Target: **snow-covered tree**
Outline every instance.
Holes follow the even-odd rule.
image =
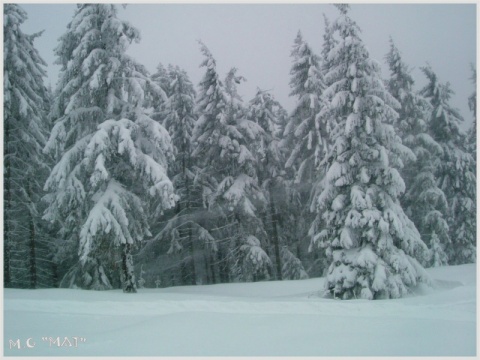
[[[303,39],[301,33],[298,32],[291,55],[293,59],[290,84],[291,88],[290,96],[296,96],[297,102],[284,132],[285,141],[284,145],[292,150],[285,167],[295,167],[295,182],[300,183],[307,182],[311,183],[315,173],[315,169],[319,164],[326,152],[326,143],[325,132],[317,116],[322,105],[321,97],[324,86],[320,66],[319,58]]]
[[[397,198],[405,191],[405,185],[397,169],[401,153],[410,152],[401,143],[393,128],[392,124],[398,115],[394,110],[399,104],[388,92],[381,77],[379,64],[371,59],[360,37],[360,28],[348,15],[348,6],[340,6],[341,16],[332,24],[339,43],[327,54],[333,65],[325,76],[327,84],[332,84],[323,93],[327,105],[320,115],[328,117],[337,129],[332,135],[333,145],[326,158],[327,172],[322,185],[323,190],[316,199],[318,216],[311,229],[312,241],[324,248],[331,262],[325,282],[325,289],[332,295],[343,299],[358,298],[370,299],[399,297],[407,293],[409,288],[429,277],[417,260],[424,261],[428,251],[413,223],[405,214]]]
[[[175,160],[169,167],[169,174],[174,186],[176,194],[180,197],[174,210],[166,213],[160,221],[160,226],[157,233],[142,250],[140,257],[144,260],[149,259],[153,262],[159,259],[152,256],[152,252],[160,256],[162,245],[156,242],[166,241],[171,243],[166,253],[178,258],[178,265],[175,269],[182,269],[186,281],[190,284],[197,284],[195,257],[195,248],[203,228],[197,221],[197,217],[201,215],[198,188],[194,186],[195,174],[195,165],[192,156],[192,133],[197,117],[195,110],[195,92],[194,87],[185,71],[176,66],[169,65],[167,70],[160,64],[152,78],[167,93],[167,101],[159,101],[154,108],[155,117],[167,130],[171,137],[175,156]]]
[[[188,170],[192,167],[192,161],[191,157],[192,149],[191,137],[196,120],[195,107],[195,98],[196,94],[193,86],[186,72],[178,67],[169,66],[168,75],[169,84],[168,95],[168,100],[163,104],[162,119],[162,123],[171,136],[174,149],[175,161],[169,170],[171,174],[181,174],[181,178],[186,178]]]
[[[448,258],[438,236],[436,234],[434,230],[431,235],[430,241],[431,251],[431,264],[433,267],[437,267],[441,266],[448,265]]]
[[[451,264],[462,264],[476,261],[476,179],[474,171],[475,163],[473,156],[467,149],[467,137],[459,127],[463,119],[457,110],[448,103],[453,93],[449,83],[444,84],[440,83],[437,76],[430,66],[421,68],[428,80],[428,84],[419,92],[430,101],[432,108],[431,117],[429,122],[431,135],[442,147],[443,155],[437,164],[435,174],[438,180],[439,187],[445,193],[449,207],[447,221],[450,231],[451,246],[445,249]]]
[[[476,166],[476,134],[477,130],[476,121],[476,106],[477,100],[476,91],[477,81],[476,68],[472,63],[471,67],[472,75],[471,79],[475,89],[474,91],[468,99],[468,103],[469,107],[473,114],[473,124],[469,133],[469,139],[468,137],[469,145],[470,149],[473,155],[475,162]],[[474,173],[476,174],[476,170]]]
[[[283,279],[288,280],[292,280],[305,279],[309,277],[305,270],[303,266],[301,261],[286,247],[283,247],[281,252],[282,260],[282,273]]]
[[[334,30],[329,20],[325,14],[323,14],[324,20],[324,25],[325,23],[324,29],[323,42],[321,54],[322,56],[321,66],[322,74],[325,75],[329,70],[331,66],[331,60],[329,56],[330,51],[338,44],[338,40],[333,36]],[[325,83],[325,86],[330,85]]]
[[[403,61],[399,51],[390,38],[390,50],[386,57],[391,73],[388,85],[390,92],[401,105],[398,111],[399,116],[394,125],[398,135],[403,139],[403,144],[409,147],[415,155],[415,160],[406,159],[405,167],[400,171],[407,188],[405,195],[402,199],[402,205],[409,216],[414,222],[421,235],[424,242],[433,250],[437,254],[440,248],[446,249],[451,243],[447,221],[448,207],[444,192],[438,187],[435,172],[436,168],[441,161],[443,153],[442,147],[428,134],[431,109],[429,101],[413,91],[414,81],[407,66]],[[432,259],[433,263],[439,263],[440,256],[435,256],[436,260]],[[446,258],[441,256],[443,265]],[[434,237],[436,242],[434,250]]]
[[[273,241],[273,251],[275,255],[276,275],[278,280],[282,280],[282,265],[281,246],[284,246],[286,241],[285,232],[281,224],[285,224],[288,208],[287,194],[290,183],[286,177],[286,173],[284,169],[285,159],[285,155],[280,145],[281,139],[283,120],[281,116],[286,112],[277,100],[276,101],[273,95],[267,91],[257,90],[256,96],[250,101],[249,106],[248,118],[259,125],[264,130],[257,145],[256,156],[258,160],[258,166],[257,171],[260,183],[268,200],[268,204],[264,214],[264,223],[268,236]]]
[[[143,277],[145,273],[145,271],[143,269],[143,264],[140,269],[139,277],[138,282],[138,287],[139,289],[143,289],[146,281],[145,280]]]
[[[317,116],[323,106],[322,99],[322,94],[324,87],[324,80],[322,75],[320,59],[313,51],[303,38],[299,30],[295,39],[291,54],[293,64],[290,73],[291,77],[290,82],[291,91],[290,96],[296,97],[296,103],[285,128],[281,146],[288,153],[285,165],[289,177],[293,179],[292,196],[299,197],[299,212],[293,222],[295,229],[295,236],[300,242],[297,246],[297,256],[303,258],[308,256],[304,253],[308,244],[307,235],[308,224],[313,220],[311,207],[312,199],[319,188],[319,181],[325,174],[319,170],[319,166],[327,151],[327,135],[324,122]]]
[[[148,78],[146,70],[124,53],[130,43],[139,40],[139,31],[126,22],[117,18],[117,6],[105,4],[80,4],[77,8],[55,51],[61,71],[51,115],[54,120],[54,126],[44,151],[55,156],[56,163],[45,185],[47,206],[43,219],[63,225],[61,235],[78,255],[79,262],[67,273],[62,282],[63,286],[93,289],[108,289],[121,284],[125,292],[136,292],[136,286],[132,258],[133,247],[150,235],[149,226],[150,218],[173,206],[176,200],[172,184],[167,175],[167,163],[173,152],[170,137],[165,129],[157,122],[148,117],[143,110],[144,100],[152,94],[162,96],[162,90]]]
[[[43,235],[45,230],[40,223],[41,204],[40,199],[42,188],[48,172],[47,159],[42,153],[49,130],[46,114],[48,103],[48,95],[43,80],[46,75],[45,68],[46,64],[34,46],[34,41],[41,33],[30,35],[23,33],[21,27],[27,18],[26,12],[17,4],[4,4],[4,11],[4,148],[4,287],[28,287],[33,288],[50,285],[50,279],[48,254],[51,250]]]
[[[216,239],[224,238],[222,246],[215,246],[221,270],[220,277],[222,282],[229,281],[230,275],[239,280],[258,279],[265,275],[265,270],[272,265],[260,242],[264,235],[263,225],[257,214],[257,208],[264,205],[265,198],[259,186],[256,170],[256,160],[252,146],[259,138],[263,130],[259,125],[248,119],[241,99],[235,88],[244,78],[236,75],[236,68],[229,71],[224,82],[221,81],[217,72],[215,60],[206,46],[201,43],[201,50],[205,58],[201,65],[206,68],[206,73],[200,83],[197,101],[198,120],[193,131],[194,150],[193,154],[199,167],[198,182],[203,185],[203,197],[207,208],[222,219],[222,225],[217,224]],[[253,252],[259,256],[249,256]]]
[[[246,235],[239,245],[239,249],[235,249],[237,253],[234,258],[234,263],[232,270],[234,280],[255,281],[262,279],[269,279],[272,266],[270,258],[261,245],[260,240],[256,237],[252,235]]]

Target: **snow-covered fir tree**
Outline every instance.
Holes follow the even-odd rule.
[[[334,30],[327,16],[323,13],[324,21],[324,31],[322,48],[321,55],[322,56],[321,61],[321,66],[322,74],[325,75],[329,70],[331,66],[331,60],[329,56],[330,51],[338,44],[338,40],[333,36]],[[330,85],[330,84],[325,83],[325,86]]]
[[[322,107],[322,92],[324,88],[324,82],[321,70],[320,58],[313,51],[303,38],[300,30],[295,39],[291,54],[293,64],[290,71],[290,96],[296,97],[296,103],[284,131],[282,142],[282,146],[288,154],[285,165],[289,177],[293,179],[292,195],[295,197],[299,196],[299,212],[294,220],[296,231],[295,237],[302,241],[297,247],[297,256],[305,258],[309,255],[304,254],[307,250],[308,240],[304,241],[307,237],[308,224],[313,220],[312,206],[312,197],[319,188],[319,180],[325,175],[317,170],[327,151],[327,135],[324,123],[319,119],[318,115]],[[321,275],[317,273],[313,275]]]
[[[332,122],[336,124],[338,131],[332,133],[333,145],[326,160],[327,173],[322,185],[323,190],[316,200],[318,216],[312,227],[312,241],[325,249],[330,262],[324,288],[335,297],[344,299],[359,298],[371,299],[400,297],[420,281],[427,281],[428,277],[418,260],[425,261],[428,251],[412,221],[405,214],[397,198],[405,191],[405,185],[396,167],[399,166],[400,153],[408,153],[408,149],[402,145],[391,124],[398,115],[394,110],[399,104],[388,92],[381,78],[379,64],[371,59],[360,37],[360,27],[348,16],[348,6],[339,6],[341,15],[332,25],[339,42],[327,55],[333,64],[324,78],[330,85],[323,93],[328,105],[321,116],[329,116]]]
[[[476,68],[472,63],[471,67],[472,75],[471,79],[475,89],[471,95],[468,100],[469,107],[472,112],[473,116],[473,123],[468,133],[468,151],[472,154],[473,160],[473,167],[472,172],[477,175],[477,140],[476,142],[477,134],[477,125],[476,112],[477,98],[476,93],[477,81]]]
[[[205,58],[201,65],[206,68],[206,73],[200,83],[197,99],[197,109],[199,117],[193,132],[194,150],[193,154],[200,169],[197,182],[203,185],[203,197],[207,208],[215,214],[216,220],[212,219],[209,229],[216,239],[215,250],[220,269],[219,274],[221,283],[231,280],[256,280],[268,277],[271,270],[271,261],[267,254],[261,241],[265,238],[265,232],[257,209],[265,204],[265,198],[259,186],[256,171],[256,160],[252,146],[260,137],[263,130],[259,125],[248,119],[241,99],[236,90],[236,85],[244,79],[236,74],[235,68],[229,71],[224,82],[221,81],[217,72],[215,59],[205,45],[201,43],[201,50]]]
[[[27,19],[27,13],[17,4],[4,4],[4,105],[3,109],[4,129],[4,287],[28,287],[51,286],[51,268],[49,255],[51,248],[45,236],[45,229],[41,223],[41,205],[40,200],[43,184],[48,173],[47,158],[41,153],[48,136],[49,127],[46,115],[48,104],[48,94],[43,80],[46,75],[45,68],[46,64],[34,46],[34,41],[41,33],[30,35],[24,33],[20,28]]]
[[[470,150],[472,152],[475,162],[476,166],[476,137],[477,133],[476,118],[476,110],[477,100],[476,91],[477,81],[476,68],[472,63],[471,68],[472,74],[471,79],[475,89],[468,99],[468,103],[469,107],[472,112],[473,116],[473,123],[468,138]],[[474,172],[476,175],[476,170]]]
[[[287,248],[289,247],[284,246],[281,251],[282,261],[282,275],[283,279],[288,280],[292,280],[307,279],[308,275],[304,268],[302,262]]]
[[[80,4],[77,8],[55,51],[61,71],[51,115],[54,120],[54,126],[44,151],[55,156],[56,163],[45,185],[48,195],[44,197],[48,204],[43,219],[61,224],[61,237],[66,240],[67,252],[78,254],[77,261],[63,278],[62,286],[95,289],[108,289],[121,286],[125,292],[136,292],[132,253],[137,244],[150,235],[149,220],[174,205],[176,199],[172,184],[167,175],[167,163],[173,152],[170,137],[164,128],[145,114],[143,106],[148,94],[162,95],[161,89],[148,79],[146,70],[124,53],[130,43],[139,40],[139,31],[126,22],[117,18],[117,6],[105,4]]]
[[[448,258],[442,245],[440,240],[436,234],[435,231],[433,231],[430,238],[431,264],[433,267],[437,267],[447,265],[448,263]]]
[[[432,108],[431,117],[429,122],[431,135],[441,146],[443,150],[443,155],[437,164],[435,172],[440,189],[445,193],[449,207],[447,221],[450,231],[451,246],[445,249],[451,264],[460,264],[476,262],[476,177],[474,172],[475,166],[474,158],[467,148],[468,144],[467,137],[459,127],[463,120],[457,109],[453,108],[449,103],[453,91],[448,83],[442,84],[430,66],[421,68],[428,80],[428,84],[419,92],[430,101]]]
[[[167,101],[159,101],[154,110],[155,117],[167,130],[171,137],[175,156],[175,160],[169,167],[169,175],[172,180],[176,193],[180,198],[175,208],[164,215],[154,230],[158,230],[155,235],[141,251],[140,258],[144,261],[160,261],[157,256],[161,254],[164,247],[159,242],[170,242],[167,253],[173,257],[177,257],[177,265],[167,264],[172,270],[182,274],[181,279],[181,284],[196,284],[198,263],[196,264],[195,248],[201,245],[198,240],[201,232],[206,230],[197,222],[202,212],[198,187],[194,186],[195,174],[195,165],[192,156],[192,133],[197,117],[195,110],[195,90],[186,72],[177,66],[169,65],[167,70],[160,64],[152,78],[167,93]],[[162,269],[157,264],[156,269]]]
[[[395,123],[396,132],[403,140],[404,145],[408,146],[414,153],[416,158],[409,161],[407,157],[405,167],[400,172],[405,182],[407,191],[402,199],[402,205],[408,215],[414,222],[421,235],[424,242],[437,254],[451,245],[448,225],[446,219],[448,212],[448,206],[444,192],[438,187],[435,172],[436,168],[441,161],[443,153],[442,147],[428,134],[431,109],[430,102],[413,91],[414,81],[407,66],[403,61],[399,51],[390,38],[390,50],[386,57],[390,72],[390,78],[388,82],[388,89],[401,106],[398,110],[399,117]],[[434,264],[446,265],[447,257],[435,255],[431,260]]]
[[[190,255],[189,259],[189,264],[192,270],[191,283],[195,284],[194,242],[193,231],[193,227],[196,225],[192,216],[192,211],[196,201],[195,190],[193,187],[194,174],[193,170],[192,147],[191,139],[193,130],[197,117],[195,111],[195,92],[194,87],[185,71],[177,67],[169,66],[168,72],[169,88],[169,97],[164,107],[163,118],[163,124],[171,136],[175,154],[176,160],[171,167],[171,175],[177,194],[181,197],[175,210],[177,217],[175,221],[181,239],[184,239],[183,243],[179,245],[183,248],[187,248]],[[170,249],[174,249],[173,243]]]
[[[287,221],[289,209],[288,192],[291,182],[287,177],[284,169],[285,159],[285,153],[281,147],[282,121],[281,114],[286,113],[283,108],[270,92],[264,91],[258,89],[255,97],[250,101],[249,106],[248,118],[262,127],[263,131],[257,146],[256,156],[258,160],[258,169],[257,171],[260,183],[268,200],[268,205],[265,209],[263,216],[264,222],[269,239],[271,239],[275,261],[276,278],[280,281],[283,277],[283,261],[284,257],[280,254],[283,246],[290,245],[291,239],[286,236],[284,226]]]
[[[291,55],[293,59],[290,84],[291,89],[290,96],[295,96],[297,100],[295,107],[291,114],[289,122],[284,130],[285,146],[291,149],[291,153],[286,163],[286,168],[295,167],[295,179],[297,183],[311,182],[315,175],[315,168],[323,158],[326,151],[326,135],[317,117],[322,104],[321,97],[324,86],[320,66],[320,59],[303,39],[301,33],[298,32]]]

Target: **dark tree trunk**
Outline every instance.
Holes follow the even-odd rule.
[[[11,287],[11,278],[10,265],[10,261],[11,257],[9,244],[8,242],[8,238],[4,237],[4,287],[7,288]],[[8,231],[7,222],[5,222],[4,231]]]
[[[29,210],[29,253],[29,261],[30,283],[30,288],[34,290],[37,286],[37,278],[36,255],[36,232],[34,218],[33,214],[31,210]],[[33,204],[32,197],[31,184],[29,180],[27,183],[27,190],[28,200]]]
[[[30,230],[29,242],[30,256],[29,260],[30,264],[30,288],[34,290],[37,286],[37,279],[36,256],[35,237],[36,235],[34,221],[32,216],[30,216],[30,222],[29,226]]]
[[[196,280],[196,271],[195,262],[194,251],[193,236],[191,227],[190,225],[188,231],[189,247],[191,258],[191,270],[192,274],[191,281],[191,285],[196,285],[197,281]]]
[[[229,283],[229,268],[228,259],[223,249],[219,249],[218,254],[219,269],[220,281],[222,283]]]
[[[277,280],[283,280],[282,271],[282,266],[280,254],[280,248],[277,224],[278,222],[275,206],[273,195],[273,191],[270,185],[269,193],[270,191],[270,209],[272,221],[272,226],[273,238],[275,253],[277,272]]]
[[[11,261],[10,236],[10,221],[9,217],[11,209],[11,166],[9,154],[9,146],[10,132],[8,120],[5,121],[4,134],[5,138],[4,139],[4,284],[5,288],[11,287],[11,266],[10,259]]]
[[[205,250],[203,254],[205,270],[206,280],[207,285],[212,283],[210,277],[210,268],[208,260],[208,257]]]
[[[56,263],[55,264],[54,262],[52,266],[53,282],[53,287],[58,288],[59,286],[58,266]]]
[[[181,285],[187,285],[189,281],[188,282],[189,278],[190,275],[188,269],[188,261],[187,259],[183,259],[180,264],[181,281]]]
[[[122,263],[122,267],[124,280],[123,281],[123,292],[128,293],[137,293],[134,274],[133,267],[133,261],[131,253],[131,244],[123,244]]]
[[[183,172],[185,184],[186,192],[186,208],[189,220],[190,220],[191,214],[190,189],[189,181],[186,174],[186,170],[187,166],[186,161],[186,156],[184,155],[182,159]],[[188,226],[188,241],[190,253],[192,260],[192,266],[191,264],[192,272],[192,279],[191,284],[194,285],[196,284],[196,272],[195,265],[194,250],[193,237],[191,225],[190,223]],[[184,153],[185,155],[185,150]]]
[[[212,279],[212,284],[216,284],[217,283],[216,279],[215,268],[215,264],[214,257],[210,252],[209,260]]]

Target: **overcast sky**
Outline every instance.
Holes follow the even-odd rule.
[[[257,86],[263,90],[271,90],[287,110],[291,110],[295,100],[289,97],[289,73],[291,66],[290,52],[298,30],[302,32],[304,38],[316,52],[320,54],[324,29],[323,12],[332,22],[339,14],[332,5],[324,4],[150,4],[141,5],[131,4],[124,9],[119,5],[119,17],[128,21],[139,29],[142,35],[141,43],[130,46],[128,53],[154,73],[158,63],[178,65],[186,70],[194,84],[198,84],[205,71],[199,67],[202,59],[197,40],[202,40],[214,55],[219,72],[223,75],[232,67],[238,67],[238,75],[243,75],[248,81],[239,86],[239,92],[247,102],[254,96]],[[384,57],[389,49],[389,35],[393,38],[405,61],[412,68],[417,88],[425,86],[426,80],[419,68],[429,62],[443,83],[449,80],[455,93],[451,103],[459,109],[466,120],[465,128],[473,121],[466,101],[475,88],[471,81],[470,63],[476,63],[476,4],[352,4],[350,14],[362,30],[362,37],[372,57],[382,64],[384,78],[389,76]],[[44,34],[36,40],[36,47],[48,64],[49,82],[55,88],[59,68],[54,63],[53,49],[72,17],[76,4],[20,4],[28,12],[29,18],[23,27],[23,32],[30,33],[45,30]]]

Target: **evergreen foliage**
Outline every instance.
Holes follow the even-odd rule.
[[[49,126],[46,115],[48,108],[48,93],[43,81],[46,75],[45,68],[46,64],[34,46],[34,41],[41,33],[30,35],[24,34],[20,27],[28,19],[25,12],[18,4],[4,4],[4,105],[3,109],[4,127],[4,287],[27,287],[32,288],[52,286],[52,276],[51,255],[52,245],[47,236],[47,230],[41,220],[42,205],[40,201],[43,186],[48,170],[48,158],[42,155],[42,149],[48,136]]]
[[[452,108],[449,103],[450,98],[453,93],[449,83],[441,84],[436,74],[429,65],[421,68],[428,80],[428,84],[421,90],[421,94],[430,101],[432,108],[430,123],[430,131],[433,138],[442,146],[443,154],[435,169],[435,174],[438,180],[439,188],[445,193],[448,205],[448,214],[447,221],[450,231],[451,246],[445,249],[451,264],[460,264],[476,262],[476,179],[474,171],[475,167],[475,160],[467,150],[467,136],[460,130],[460,125],[463,120],[457,109]]]
[[[170,243],[167,253],[177,260],[177,265],[172,268],[176,271],[182,273],[183,283],[196,284],[198,280],[197,275],[198,261],[196,261],[196,248],[203,244],[199,244],[200,232],[205,229],[198,223],[198,216],[202,213],[198,199],[200,196],[198,186],[194,186],[196,170],[192,156],[193,147],[192,142],[192,134],[197,118],[195,107],[196,92],[186,72],[177,66],[169,65],[167,70],[160,64],[157,72],[152,76],[152,80],[166,92],[167,101],[156,100],[154,108],[154,116],[167,130],[171,136],[175,160],[169,167],[169,175],[172,180],[176,193],[179,197],[176,207],[163,215],[161,221],[153,228],[158,230],[155,235],[142,250],[139,256],[139,261],[160,262],[162,244],[158,243],[166,241]],[[158,273],[152,273],[151,277],[158,276]]]
[[[476,91],[477,81],[476,68],[472,63],[471,67],[472,75],[471,79],[475,89],[474,91],[468,99],[468,103],[469,107],[473,114],[474,120],[472,127],[469,133],[469,138],[468,138],[470,150],[472,153],[475,160],[475,167],[476,165],[476,137],[477,133],[476,118],[476,110],[477,100]],[[473,172],[476,174],[476,171]]]
[[[301,33],[298,32],[291,55],[293,59],[290,84],[291,88],[290,96],[296,96],[297,102],[284,132],[286,142],[285,146],[293,150],[288,158],[285,166],[288,168],[294,166],[296,172],[295,179],[296,183],[311,183],[314,177],[315,167],[319,165],[326,151],[326,145],[325,132],[316,116],[319,112],[322,105],[321,97],[324,86],[318,57],[303,39]]]
[[[323,106],[322,93],[325,86],[321,68],[320,57],[315,54],[303,38],[300,31],[295,39],[291,55],[293,63],[291,68],[290,95],[296,97],[296,103],[285,128],[281,144],[287,154],[285,167],[293,181],[291,188],[292,196],[298,197],[299,207],[294,209],[301,214],[294,219],[292,225],[296,228],[293,236],[299,240],[297,247],[297,256],[302,258],[307,256],[305,246],[308,242],[307,237],[307,224],[313,220],[314,205],[312,200],[320,190],[319,183],[324,174],[319,166],[327,153],[328,137],[325,122],[318,116]],[[310,275],[320,276],[318,272]]]
[[[361,38],[359,26],[351,19],[349,4],[335,4],[340,14],[333,23],[324,15],[323,45],[317,56],[299,31],[291,51],[290,92],[296,103],[289,114],[268,90],[260,90],[245,104],[237,88],[246,80],[235,67],[222,76],[210,50],[200,41],[204,74],[196,90],[187,73],[178,66],[159,64],[153,76],[125,52],[131,43],[140,41],[139,30],[119,18],[116,4],[79,4],[55,51],[61,75],[54,93],[44,86],[45,64],[33,44],[41,33],[26,35],[20,30],[28,15],[16,4],[5,4],[4,11],[4,287],[64,287],[102,290],[122,288],[128,294],[146,288],[245,281],[288,280],[325,276],[325,293],[338,299],[381,299],[402,297],[421,282],[430,283],[423,267],[476,262],[476,91],[467,99],[475,121],[468,135],[461,130],[461,114],[449,104],[453,92],[448,83],[442,85],[430,65],[422,69],[429,83],[419,92],[414,92],[415,80],[392,40],[386,59],[391,74],[388,80],[381,79],[379,63],[372,60]],[[472,66],[472,79],[476,86],[476,69]]]
[[[236,68],[231,69],[226,77],[225,82],[221,81],[217,72],[215,59],[205,45],[201,43],[201,50],[205,58],[202,64],[206,72],[199,86],[197,101],[197,109],[199,117],[193,132],[194,149],[193,153],[201,169],[199,174],[203,187],[203,195],[207,208],[217,214],[217,220],[223,219],[224,227],[219,234],[223,239],[217,254],[221,269],[220,276],[221,281],[256,279],[264,278],[271,265],[268,255],[264,252],[260,239],[266,238],[262,222],[257,215],[257,209],[265,205],[265,198],[259,186],[256,170],[256,160],[251,144],[258,140],[263,131],[259,125],[248,119],[241,99],[235,87],[245,78],[236,75]],[[258,255],[258,263],[253,261],[254,257],[247,255],[253,252]]]
[[[448,213],[447,201],[444,192],[437,186],[436,169],[443,155],[442,147],[429,135],[429,119],[432,109],[428,101],[413,91],[414,81],[406,64],[403,62],[399,51],[390,39],[390,50],[386,57],[391,74],[388,84],[389,91],[402,106],[398,109],[399,116],[395,124],[397,134],[403,139],[403,143],[411,149],[415,155],[415,160],[405,159],[406,163],[401,173],[406,185],[406,192],[402,200],[402,205],[419,230],[423,240],[437,254],[452,245],[449,234],[449,227],[446,220]],[[435,256],[432,258],[433,264],[445,265],[447,260],[445,256]]]
[[[56,121],[44,151],[55,155],[56,163],[45,185],[48,194],[45,198],[48,204],[44,217],[47,221],[61,223],[61,236],[72,246],[68,251],[78,253],[78,259],[62,281],[62,286],[96,289],[110,289],[121,282],[124,292],[136,292],[136,286],[132,258],[133,247],[150,235],[149,226],[150,218],[173,206],[176,199],[172,184],[167,175],[167,161],[173,154],[170,137],[164,128],[145,114],[142,107],[149,93],[162,94],[161,89],[148,79],[145,69],[124,53],[128,44],[139,39],[139,32],[127,23],[118,19],[116,6],[103,4],[84,4],[78,6],[72,19],[56,50],[58,62],[62,67],[55,100],[51,115]]]
[[[289,251],[287,247],[283,247],[281,252],[282,256],[282,264],[283,262],[282,269],[283,279],[288,280],[293,280],[304,279],[309,278],[300,260],[294,255]]]
[[[348,15],[348,9],[341,8],[342,15],[332,24],[338,37],[338,43],[327,55],[333,64],[324,78],[330,85],[323,94],[328,104],[322,111],[322,116],[327,116],[333,123],[331,136],[334,143],[326,159],[327,171],[323,184],[323,190],[316,200],[318,214],[311,230],[313,242],[324,248],[331,262],[325,282],[326,290],[334,296],[345,299],[354,298],[397,298],[407,293],[408,289],[427,277],[425,272],[417,260],[425,261],[427,249],[414,225],[404,213],[398,199],[405,190],[405,185],[397,169],[401,165],[400,154],[410,153],[400,142],[391,125],[398,116],[394,109],[400,104],[388,93],[380,76],[379,65],[371,59],[360,37],[360,29]]]
[[[285,154],[281,146],[282,122],[282,115],[286,113],[283,108],[270,92],[258,90],[255,98],[250,101],[248,117],[262,128],[263,132],[257,145],[257,149],[256,156],[258,160],[258,172],[259,181],[267,198],[268,205],[262,215],[263,220],[268,238],[271,239],[275,261],[275,268],[276,278],[281,281],[283,277],[283,256],[281,256],[281,247],[286,245],[289,241],[285,235],[285,225],[289,210],[288,193],[291,182],[288,178],[284,169],[285,159]]]

